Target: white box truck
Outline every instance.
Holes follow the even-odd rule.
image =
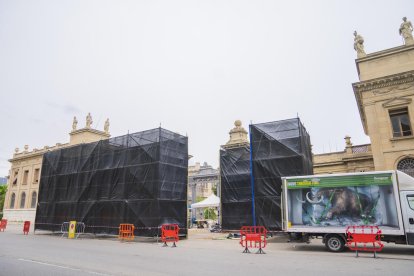
[[[382,231],[382,241],[403,244],[414,245],[414,179],[408,175],[399,171],[377,171],[371,172],[321,175],[282,177],[282,220],[283,230],[306,241],[310,238],[322,238],[323,242],[330,251],[337,252],[342,251],[345,247],[346,240],[345,233],[347,226],[354,225],[377,225]]]

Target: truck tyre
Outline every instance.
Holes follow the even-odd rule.
[[[344,238],[340,235],[334,234],[330,235],[327,235],[325,238],[325,245],[328,249],[329,251],[334,252],[342,252],[345,248],[345,242]]]

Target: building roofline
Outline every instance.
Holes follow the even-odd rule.
[[[414,45],[402,45],[396,47],[390,48],[383,50],[367,54],[365,57],[355,59],[356,64],[358,64],[367,61],[372,60],[383,57],[395,54],[396,53],[398,53],[408,51],[414,49]]]

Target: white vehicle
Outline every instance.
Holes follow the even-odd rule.
[[[337,252],[342,251],[345,247],[346,240],[345,233],[347,226],[354,225],[376,225],[382,230],[382,241],[403,244],[414,245],[414,179],[408,175],[399,171],[377,171],[375,172],[353,173],[286,177],[282,178],[282,187],[283,191],[282,200],[282,212],[283,230],[307,241],[310,238],[322,238],[323,242],[330,251]]]

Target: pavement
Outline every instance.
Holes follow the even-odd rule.
[[[225,239],[226,234],[220,233],[210,233],[206,231],[190,231],[188,239],[179,241],[176,248],[166,247],[152,239],[140,238],[133,242],[121,242],[114,238],[97,238],[93,236],[88,236],[74,240],[59,236],[36,232],[30,232],[28,236],[23,235],[21,225],[8,225],[6,231],[0,233],[0,275],[188,275],[316,275],[320,276],[329,274],[342,275],[412,275],[414,270],[414,247],[390,244],[386,244],[384,249],[375,260],[372,253],[360,253],[360,257],[356,258],[354,252],[334,253],[328,252],[320,240],[314,240],[309,244],[287,243],[287,237],[282,235],[271,238],[265,250],[266,254],[242,254],[243,248],[238,244],[239,240],[233,240]]]

